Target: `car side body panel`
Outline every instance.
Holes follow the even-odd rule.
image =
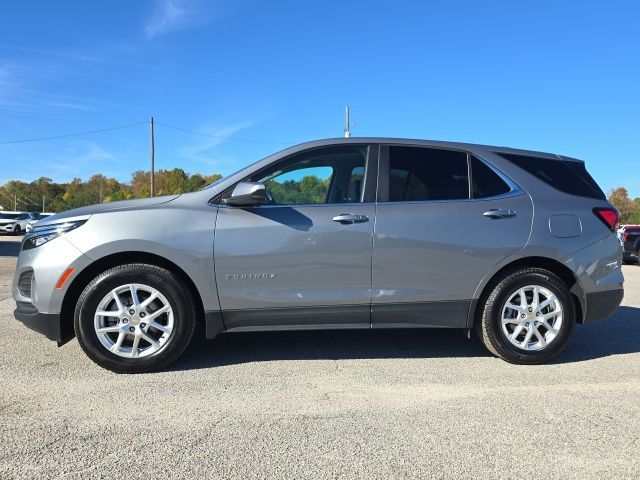
[[[231,329],[330,328],[385,326],[433,326],[470,327],[475,317],[475,305],[494,275],[515,261],[532,257],[548,259],[568,267],[577,282],[572,292],[580,302],[584,319],[590,316],[589,297],[622,291],[621,246],[617,238],[592,212],[593,207],[610,207],[606,201],[573,196],[559,192],[494,152],[530,153],[552,159],[555,155],[468,144],[400,139],[369,138],[363,139],[330,139],[294,146],[260,161],[202,191],[183,195],[98,205],[54,215],[38,223],[44,225],[79,218],[88,219],[86,224],[36,249],[20,252],[12,293],[17,302],[31,302],[44,315],[59,315],[68,287],[91,263],[125,252],[140,252],[159,256],[179,267],[194,283],[208,318],[219,332],[225,310]],[[503,173],[526,192],[503,199],[468,201],[462,206],[454,202],[426,202],[413,209],[407,203],[380,203],[244,209],[218,205],[214,200],[222,192],[261,169],[285,157],[312,148],[356,143],[409,145],[458,149],[472,153]],[[23,298],[16,288],[20,274],[29,269],[36,269],[33,299]],[[337,228],[331,217],[344,213],[367,214],[370,222]],[[489,208],[512,208],[517,212],[514,218],[493,220],[482,217],[482,213]],[[76,270],[62,289],[54,288],[57,280],[70,265]],[[567,229],[558,216],[573,219]],[[276,280],[265,287],[255,287],[261,281]],[[366,323],[372,307],[374,323]],[[501,231],[484,231],[488,224]],[[335,320],[341,315],[349,317],[341,321]],[[276,278],[263,278],[273,272]]]
[[[467,302],[471,300],[478,285],[485,273],[497,263],[522,249],[529,238],[533,211],[530,197],[523,192],[518,195],[500,199],[398,203],[378,204],[373,256],[373,294],[372,323],[407,322],[404,315],[389,316],[393,304],[397,304],[398,312],[409,310],[413,303],[417,309],[426,309],[424,319],[420,323],[464,327],[467,323],[466,311],[457,309],[458,315],[443,316],[436,309],[433,316],[427,314],[431,306],[419,305],[424,302]],[[495,208],[515,210],[516,215],[510,218],[494,219],[484,216],[484,212]]]

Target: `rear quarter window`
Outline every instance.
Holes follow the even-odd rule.
[[[554,159],[525,155],[496,152],[495,153],[501,156],[558,190],[568,194],[584,197],[605,200],[606,196],[586,169],[584,163],[570,160]]]

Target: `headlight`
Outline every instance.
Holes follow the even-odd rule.
[[[25,236],[22,245],[22,249],[24,250],[36,248],[49,241],[84,224],[88,220],[80,220],[41,226],[34,225],[30,232]]]

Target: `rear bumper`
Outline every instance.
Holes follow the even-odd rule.
[[[46,336],[49,339],[60,343],[69,339],[69,332],[63,332],[61,327],[60,314],[47,314],[39,312],[32,304],[23,302],[17,302],[17,307],[14,311],[15,318],[31,329]]]
[[[590,293],[586,295],[586,314],[584,319],[584,323],[590,323],[608,318],[614,313],[622,301],[624,294],[623,288],[601,292]]]

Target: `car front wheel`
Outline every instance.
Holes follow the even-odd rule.
[[[153,371],[164,368],[174,362],[186,349],[193,334],[196,314],[191,293],[173,273],[157,266],[144,264],[128,264],[112,268],[100,274],[89,283],[80,296],[75,309],[74,326],[81,347],[92,360],[104,368],[120,373],[137,373]]]
[[[513,272],[502,279],[492,290],[484,302],[479,326],[479,334],[486,347],[495,355],[511,363],[522,364],[536,364],[546,362],[561,352],[565,346],[575,323],[575,307],[568,287],[558,276],[551,272],[540,268],[530,268]]]

